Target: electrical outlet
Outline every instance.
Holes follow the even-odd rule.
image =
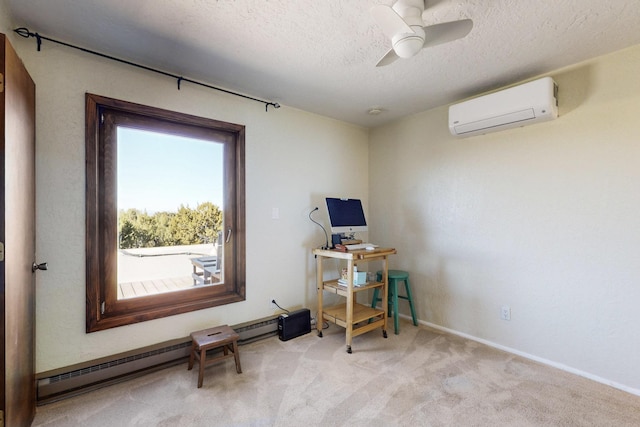
[[[278,308],[275,302],[275,297],[271,297],[269,300],[270,308],[273,310],[279,309]]]
[[[501,308],[500,317],[502,320],[510,321],[511,319],[511,310],[509,306],[505,305],[504,304]]]

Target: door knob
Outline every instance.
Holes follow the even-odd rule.
[[[47,270],[48,268],[47,262],[38,264],[34,262],[32,265],[32,272],[34,272],[37,270]]]

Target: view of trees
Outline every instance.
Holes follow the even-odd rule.
[[[177,212],[158,212],[151,215],[136,209],[123,210],[119,212],[118,225],[119,249],[125,249],[151,247],[214,243],[222,227],[222,212],[219,207],[210,202],[200,203],[195,210],[181,205]]]

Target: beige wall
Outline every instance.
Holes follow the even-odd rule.
[[[552,122],[466,139],[455,139],[448,134],[446,107],[431,110],[372,131],[370,139],[366,130],[285,107],[265,114],[263,105],[184,84],[178,92],[173,81],[45,43],[43,52],[36,52],[34,41],[13,37],[6,14],[0,12],[0,30],[9,35],[37,84],[37,193],[38,261],[49,261],[50,270],[37,278],[37,368],[39,372],[186,335],[192,330],[218,323],[236,323],[272,314],[267,300],[274,295],[285,308],[315,304],[314,261],[308,249],[324,242],[322,231],[306,217],[314,206],[322,208],[317,218],[326,221],[323,196],[340,195],[369,198],[368,219],[373,228],[370,241],[399,248],[392,266],[410,270],[420,320],[483,340],[633,391],[640,391],[640,309],[640,245],[639,139],[640,131],[640,46],[550,74],[560,85],[560,118]],[[247,300],[241,303],[91,334],[84,333],[84,95],[85,91],[247,125]],[[512,321],[499,320],[500,305],[511,305]],[[271,208],[280,208],[280,220],[271,219]],[[355,167],[361,174],[341,172]]]
[[[323,230],[308,220],[308,212],[316,206],[321,208],[314,218],[327,224],[324,196],[344,195],[366,199],[368,192],[368,130],[287,107],[267,112],[262,104],[183,83],[180,92],[176,87],[176,81],[45,42],[41,52],[36,51],[34,41],[13,37],[13,44],[25,63],[37,86],[37,260],[49,262],[49,271],[37,276],[36,350],[37,372],[44,371],[188,335],[192,331],[219,324],[236,324],[273,314],[269,301],[272,296],[285,308],[313,307],[315,303],[314,261],[309,249],[325,243]],[[89,334],[85,334],[84,94],[88,92],[148,105],[246,125],[247,285],[245,302]],[[272,219],[272,208],[279,208],[279,219]],[[355,166],[362,174],[346,173]]]
[[[0,24],[1,32],[5,34],[9,33],[12,29],[10,23],[10,19],[6,4],[6,0],[0,0]]]
[[[370,204],[371,240],[399,248],[393,265],[410,271],[419,317],[424,321],[501,346],[640,393],[640,214],[640,45],[599,59],[550,74],[559,84],[560,117],[556,121],[459,140],[448,134],[446,106],[425,112],[372,131],[370,139]],[[504,321],[499,318],[501,305],[511,306],[512,321]]]

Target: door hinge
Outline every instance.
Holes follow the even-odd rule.
[[[0,74],[0,92],[1,94],[4,90],[4,76],[1,72]]]
[[[0,242],[0,262],[4,261],[5,254],[4,253],[4,243],[2,242]]]
[[[104,122],[104,114],[101,114],[100,121],[100,122],[103,126]]]
[[[101,312],[101,314],[104,314],[105,312],[105,304],[104,300],[101,304],[100,308]]]
[[[2,410],[0,410],[0,427],[4,427],[4,411]]]

